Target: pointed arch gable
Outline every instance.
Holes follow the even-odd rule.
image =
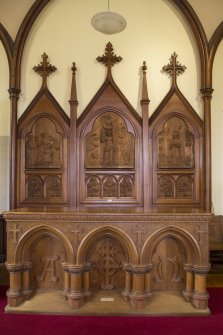
[[[138,262],[138,255],[137,250],[133,242],[127,234],[117,227],[107,225],[102,227],[93,230],[84,238],[79,246],[77,253],[77,264],[84,264],[87,260],[86,261],[86,256],[88,252],[93,245],[99,238],[104,237],[112,237],[120,243],[123,247],[128,257],[128,260],[130,264],[137,264]]]
[[[29,251],[35,241],[44,237],[48,236],[57,240],[57,241],[63,249],[65,253],[66,257],[66,258],[65,262],[69,264],[73,264],[75,257],[74,252],[72,246],[70,242],[64,234],[55,228],[48,226],[43,225],[36,227],[29,230],[22,236],[17,245],[15,249],[14,258],[15,263],[21,263],[25,261],[26,253],[30,255]]]

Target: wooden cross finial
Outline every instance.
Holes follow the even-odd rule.
[[[175,59],[177,59],[177,55],[175,52],[171,55],[171,59],[169,64],[162,67],[163,71],[166,72],[172,76],[173,85],[176,85],[176,81],[177,75],[183,74],[186,69],[186,66],[182,65]]]
[[[42,86],[46,87],[47,85],[47,78],[49,75],[57,70],[57,68],[49,63],[47,60],[48,59],[48,55],[44,52],[43,56],[42,54],[43,61],[38,64],[38,66],[34,66],[33,69],[34,71],[40,75],[43,79]]]
[[[102,56],[98,56],[96,60],[101,63],[105,64],[105,65],[108,69],[108,73],[111,73],[111,67],[118,63],[122,60],[122,57],[118,56],[115,55],[113,51],[113,47],[111,43],[109,42],[106,46],[105,50],[105,54]]]

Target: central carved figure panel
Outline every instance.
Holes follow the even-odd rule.
[[[134,168],[134,158],[135,154],[134,145],[134,139],[133,134],[129,133],[125,122],[119,115],[114,112],[105,112],[97,118],[94,124],[91,132],[86,136],[85,141],[85,168]]]

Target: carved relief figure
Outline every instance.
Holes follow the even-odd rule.
[[[41,178],[37,176],[32,176],[28,178],[27,185],[27,194],[28,198],[42,198],[43,196],[43,184]]]
[[[34,123],[32,128],[32,132],[26,136],[25,147],[25,158],[26,168],[45,167],[60,168],[62,165],[62,136],[57,131],[55,127],[54,123],[47,118],[44,117],[39,119]]]
[[[105,180],[103,184],[103,197],[117,197],[117,183],[114,177],[112,176],[108,176]]]
[[[46,185],[46,196],[49,197],[61,197],[62,195],[62,186],[61,181],[58,176],[51,176],[47,178]]]
[[[185,176],[179,176],[176,182],[176,196],[179,198],[192,198],[193,194],[193,183],[191,177]]]
[[[189,131],[186,123],[179,117],[173,117],[168,119],[164,125],[163,131],[158,134],[157,138],[158,160],[158,168],[172,167],[187,168],[194,168],[194,138],[193,134]]]
[[[134,168],[134,158],[135,154],[134,143],[134,137],[128,130],[125,122],[118,114],[111,112],[105,112],[97,118],[94,124],[91,132],[86,136],[85,141],[85,168]]]
[[[124,176],[121,181],[120,184],[120,197],[133,197],[133,183],[132,179],[128,176]]]
[[[158,186],[157,194],[158,192],[158,197],[174,197],[174,180],[169,176],[162,176],[158,178],[158,183],[157,188]]]
[[[101,193],[101,187],[99,179],[95,176],[93,176],[89,178],[87,182],[87,197],[100,197]]]

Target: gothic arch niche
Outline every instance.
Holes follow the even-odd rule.
[[[105,227],[97,228],[86,236],[80,245],[77,254],[77,264],[90,264],[91,268],[90,277],[90,289],[96,290],[100,289],[105,290],[111,290],[116,289],[120,291],[124,288],[125,274],[123,267],[124,264],[136,264],[138,257],[137,251],[132,241],[127,234],[117,228],[109,226],[103,226]]]
[[[59,289],[63,289],[64,285],[64,279],[63,272],[61,267],[61,263],[63,263],[65,258],[65,253],[64,249],[60,244],[58,240],[53,236],[49,234],[45,234],[32,243],[30,257],[34,260],[33,265],[31,272],[31,282],[32,288],[42,288]]]
[[[152,290],[183,290],[185,283],[185,276],[184,265],[186,261],[186,251],[184,247],[181,242],[176,238],[170,236],[162,239],[157,245],[152,256],[153,269],[152,272]]]
[[[23,264],[26,268],[26,264],[30,264],[30,286],[32,290],[40,288],[59,289],[64,289],[64,273],[61,265],[68,264],[74,262],[74,256],[72,247],[66,237],[59,231],[51,227],[39,226],[28,231],[18,243],[15,252],[15,262],[19,264]]]
[[[194,265],[199,264],[201,255],[201,250],[191,234],[180,228],[169,226],[161,229],[153,234],[145,243],[141,253],[141,264],[152,264],[152,290],[169,290],[167,291],[178,290],[182,291],[185,286],[185,276],[184,265],[187,264]]]
[[[88,251],[87,256],[87,262],[91,263],[92,269],[90,275],[90,286],[92,290],[102,289],[103,290],[109,290],[118,289],[120,290],[124,288],[125,274],[122,270],[123,264],[127,262],[127,257],[126,253],[121,244],[114,236],[106,235],[97,240]]]

